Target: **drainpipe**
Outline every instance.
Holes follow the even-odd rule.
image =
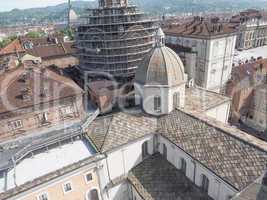
[[[4,180],[5,178],[4,182],[5,180],[4,191],[7,191],[7,183],[8,179],[7,181],[8,175],[8,170],[4,172]]]
[[[110,172],[109,165],[107,160],[108,156],[106,153],[104,153],[105,157],[105,159],[107,167],[108,177],[110,183],[111,181]],[[107,190],[106,192],[109,199],[109,194]]]
[[[104,200],[103,196],[102,185],[101,181],[100,176],[99,170],[103,169],[103,165],[101,165],[97,164],[96,171],[97,176],[99,185],[100,185],[100,191],[101,199]]]
[[[195,185],[196,183],[196,162],[193,160],[190,161],[193,163],[194,167],[193,182]]]
[[[14,180],[14,184],[17,188],[16,177],[16,163],[14,159],[14,156],[12,159],[14,167],[14,176],[13,174]]]

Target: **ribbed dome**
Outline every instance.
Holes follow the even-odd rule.
[[[136,82],[143,85],[157,85],[168,86],[170,87],[179,85],[185,82],[184,67],[183,63],[179,57],[174,51],[167,47],[163,45],[164,46],[157,46],[151,50],[150,54],[143,60],[137,71],[135,79]]]

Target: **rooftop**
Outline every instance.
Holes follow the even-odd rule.
[[[31,49],[27,49],[26,52],[31,55],[38,57],[40,57],[43,59],[47,59],[57,57],[65,56],[69,55],[73,55],[75,52],[74,43],[72,42],[61,42],[57,44],[52,44],[41,46],[35,46]]]
[[[227,97],[211,91],[208,91],[204,89],[196,87],[192,87],[190,88],[186,88],[185,97],[185,105],[184,109],[192,112],[201,113],[209,110],[217,106],[227,102],[230,102],[230,98]]]
[[[31,106],[64,98],[78,95],[83,93],[83,90],[74,82],[70,79],[64,76],[62,76],[46,68],[42,68],[38,66],[31,68],[21,66],[0,75],[0,92],[1,96],[0,101],[0,113],[13,112],[14,116],[17,113],[13,111],[23,108]]]
[[[141,112],[138,114],[128,114],[120,112],[104,117],[97,118],[90,126],[87,134],[100,152],[105,152],[114,149],[145,136],[149,134],[158,133],[165,137],[189,154],[195,159],[211,170],[238,190],[242,190],[260,176],[265,169],[267,149],[266,143],[237,129],[198,114],[199,113],[185,113],[185,111],[174,110],[171,114],[163,116],[159,118],[152,117]]]
[[[267,186],[262,184],[262,180],[263,176],[262,176],[256,180],[256,181],[251,184],[246,188],[235,196],[233,199],[234,200],[262,200],[267,199]]]
[[[80,127],[76,124],[77,125],[73,124],[70,126],[66,126],[66,125],[58,127],[53,127],[53,130],[50,131],[46,129],[44,132],[39,132],[37,135],[35,131],[34,134],[29,134],[26,136],[21,137],[7,141],[2,141],[1,139],[0,148],[0,170],[4,169],[8,169],[13,167],[13,163],[12,159],[13,157],[15,161],[23,159],[29,153],[45,146],[64,140],[68,139],[72,137],[82,135]]]
[[[24,50],[20,43],[21,42],[17,39],[15,40],[10,43],[5,47],[1,49],[0,50],[0,57],[1,55],[12,54],[24,52]]]
[[[238,65],[241,63],[245,63],[248,59],[249,62],[253,56],[254,59],[258,59],[256,58],[261,57],[264,59],[267,58],[267,46],[261,46],[263,47],[259,47],[251,49],[239,51],[236,51],[234,57],[233,64]]]
[[[230,27],[228,24],[222,23],[221,23],[217,20],[218,21],[213,20],[205,19],[201,17],[194,17],[191,21],[180,25],[178,24],[172,24],[165,28],[164,31],[167,35],[175,35],[189,37],[205,38],[210,37],[219,36],[227,34],[234,34],[235,32],[234,28]]]
[[[93,163],[97,162],[102,159],[103,159],[104,156],[99,155],[95,155],[88,158],[86,158],[70,165],[62,168],[43,176],[36,179],[32,181],[26,183],[22,185],[3,193],[0,193],[0,199],[3,200],[7,200],[14,196],[31,189],[42,184],[50,181],[66,174],[74,171],[81,168],[81,167],[86,166]]]
[[[230,184],[240,191],[250,184],[264,172],[266,164],[267,147],[265,143],[257,139],[239,131],[239,133],[236,129],[226,128],[229,126],[219,122],[213,123],[213,121],[202,120],[204,118],[177,110],[170,114],[160,118],[158,124],[160,133],[201,163]],[[248,143],[247,138],[253,139],[255,144],[259,141],[264,149],[258,148],[262,146],[253,146],[253,143]],[[243,136],[238,134],[238,133],[243,134]]]
[[[139,114],[135,114],[119,112],[108,116],[102,117],[97,118],[89,127],[88,131],[88,135],[95,145],[100,152],[105,152],[128,143],[135,140],[140,138],[146,135],[155,133],[157,129],[157,119],[153,117],[141,113]]]
[[[144,200],[207,200],[212,200],[208,195],[204,193],[193,183],[180,171],[178,170],[171,164],[166,160],[159,154],[154,154],[132,169],[128,177],[129,181]]]
[[[8,173],[8,179],[7,188],[8,190],[15,187],[22,185],[37,178],[50,173],[58,170],[64,167],[72,164],[82,160],[91,156],[95,153],[92,146],[91,148],[85,141],[77,140],[72,142],[56,146],[57,147],[48,148],[48,150],[43,150],[43,152],[35,154],[32,156],[28,156],[16,164],[16,168],[10,169]],[[15,185],[13,177],[16,170],[16,186]]]

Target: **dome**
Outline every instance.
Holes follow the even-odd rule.
[[[135,81],[140,84],[146,85],[169,86],[167,87],[177,86],[185,82],[184,66],[181,60],[177,54],[172,50],[164,45],[156,45],[151,51],[149,55],[145,57],[138,69],[136,74]]]

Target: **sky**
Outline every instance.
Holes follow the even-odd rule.
[[[0,0],[0,11],[7,11],[11,10],[15,8],[23,9],[28,8],[39,7],[43,7],[47,6],[56,5],[61,3],[68,2],[68,0]]]

